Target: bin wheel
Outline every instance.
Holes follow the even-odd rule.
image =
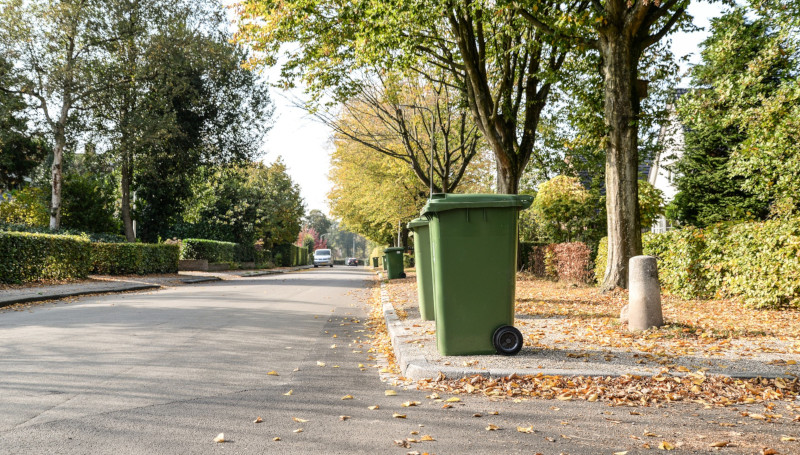
[[[521,349],[523,345],[523,336],[519,330],[512,326],[502,326],[494,332],[493,339],[493,344],[498,354],[509,356],[517,354]]]
[[[315,268],[317,268],[319,266],[315,264],[314,267]]]
[[[401,278],[405,278],[408,276],[403,272],[401,272],[399,276]]]
[[[330,264],[330,267],[333,268],[333,264]]]

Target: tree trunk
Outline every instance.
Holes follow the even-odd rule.
[[[639,101],[635,83],[637,76],[638,53],[625,33],[616,33],[615,36],[601,36],[600,44],[603,60],[602,70],[605,81],[605,120],[607,131],[606,158],[606,193],[608,240],[608,260],[602,290],[608,291],[618,287],[627,288],[628,262],[631,257],[641,254],[642,250],[639,207],[638,202],[638,127]]]
[[[519,182],[521,174],[510,159],[508,164],[503,164],[501,160],[497,158],[498,154],[504,152],[495,150],[497,182],[497,194],[517,194],[519,190]]]
[[[121,174],[121,213],[126,240],[129,242],[135,242],[135,233],[133,230],[133,225],[131,213],[131,203],[130,190],[132,179],[132,167],[129,152],[123,152]]]
[[[61,211],[61,197],[63,177],[62,173],[63,165],[63,154],[66,144],[65,125],[60,122],[55,125],[55,146],[53,150],[53,162],[51,168],[51,190],[50,222],[49,228],[54,231],[60,229]]]

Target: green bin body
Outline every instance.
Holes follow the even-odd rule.
[[[387,266],[387,274],[389,279],[405,278],[404,272],[403,255],[406,248],[400,247],[392,247],[384,250]]]
[[[375,268],[379,267],[378,266],[378,257],[372,257],[372,266]]]
[[[434,320],[435,318],[433,293],[434,289],[432,270],[429,225],[429,220],[426,218],[417,218],[408,223],[408,229],[414,232],[415,267],[418,292],[418,300],[420,315],[423,320]]]
[[[502,326],[512,326],[514,321],[516,266],[518,239],[518,211],[529,207],[533,200],[532,196],[523,195],[469,194],[434,194],[421,212],[430,222],[431,252],[437,346],[441,355],[459,355],[492,354],[496,352],[492,338],[495,331]]]
[[[382,267],[384,271],[386,271],[388,270],[387,263],[387,256],[384,254],[382,257]]]

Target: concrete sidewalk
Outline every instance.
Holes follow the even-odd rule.
[[[225,280],[285,273],[310,268],[310,266],[304,266],[259,270],[238,270],[211,272],[181,272],[174,274],[135,276],[122,276],[92,275],[88,279],[64,284],[24,286],[0,289],[0,308],[16,304],[53,300],[94,294],[115,293],[151,290],[183,285]]]
[[[565,343],[556,347],[544,349],[527,346],[516,356],[488,355],[476,356],[443,356],[438,353],[435,335],[435,322],[421,320],[415,298],[398,305],[400,317],[386,289],[386,284],[381,283],[381,302],[388,331],[391,338],[397,362],[404,377],[414,380],[437,377],[441,373],[450,378],[455,378],[476,375],[499,377],[512,375],[604,376],[620,376],[627,375],[654,376],[659,374],[665,366],[663,360],[649,353],[635,350],[571,344]],[[761,352],[744,345],[739,347],[742,353],[722,355],[708,358],[700,355],[689,355],[668,359],[672,375],[682,375],[679,371],[695,371],[702,370],[709,374],[743,378],[763,377],[768,378],[780,377],[791,378],[800,376],[800,355],[796,354]],[[776,361],[796,360],[797,364],[791,366]],[[546,329],[549,320],[543,319],[536,322]]]

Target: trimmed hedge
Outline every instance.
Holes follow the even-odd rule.
[[[0,282],[14,284],[47,279],[64,279],[85,278],[89,273],[91,262],[91,243],[87,237],[67,235],[56,235],[20,232],[6,232],[0,231]]]
[[[98,233],[86,232],[74,229],[59,229],[55,231],[50,230],[48,226],[31,226],[23,224],[5,223],[0,222],[0,231],[24,232],[45,234],[54,235],[72,235],[76,236],[87,237],[93,242],[120,243],[126,242],[125,236],[117,234],[107,233]]]
[[[94,273],[116,275],[162,273],[177,273],[180,250],[178,244],[106,243],[93,243],[92,248],[92,269]]]
[[[669,293],[685,298],[738,298],[749,307],[761,308],[800,307],[800,218],[731,224],[727,223],[714,225],[703,229],[689,227],[670,231],[663,234],[644,234],[643,239],[643,253],[659,257],[659,275],[662,287]],[[606,254],[598,254],[597,264],[605,263]],[[601,253],[605,253],[606,239],[601,240]]]
[[[235,262],[237,243],[225,242],[203,239],[194,239],[190,238],[181,240],[180,259],[191,259],[195,260],[204,259],[209,261],[209,263],[224,262]]]
[[[283,244],[274,246],[273,251],[273,259],[277,266],[287,267],[292,266],[308,265],[309,261],[309,257],[308,250],[304,247],[299,247],[293,244]]]

